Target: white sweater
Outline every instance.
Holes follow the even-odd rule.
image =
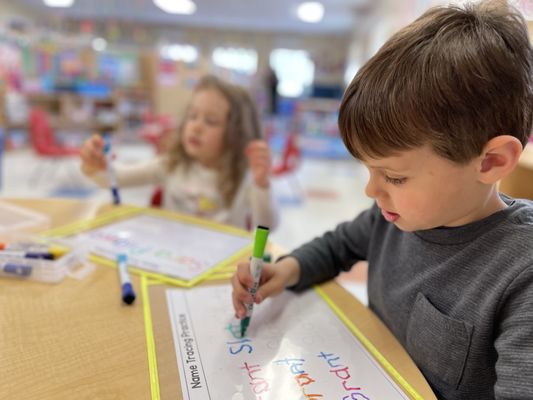
[[[216,222],[225,223],[247,229],[252,228],[259,224],[274,229],[278,221],[277,210],[275,206],[270,188],[264,189],[256,185],[249,173],[244,178],[230,207],[226,208],[222,197],[218,190],[218,170],[207,168],[198,163],[191,164],[189,170],[180,165],[170,172],[166,169],[165,157],[159,157],[145,162],[128,165],[118,163],[114,164],[119,187],[129,187],[150,184],[160,184],[163,188],[163,208],[170,210],[210,219]],[[106,172],[102,171],[88,177],[101,187],[109,187],[109,178]]]

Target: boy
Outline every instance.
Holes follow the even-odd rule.
[[[288,287],[298,291],[332,278],[361,259],[369,262],[368,292],[370,308],[379,316],[407,350],[440,399],[533,399],[533,202],[510,199],[498,193],[497,182],[513,170],[531,131],[533,103],[533,54],[523,17],[504,3],[483,2],[463,8],[445,7],[432,9],[392,37],[357,74],[344,95],[339,114],[339,125],[344,142],[352,154],[363,162],[371,173],[365,194],[375,199],[375,205],[352,221],[341,224],[335,229],[295,250],[292,254],[264,268],[261,285],[254,301],[258,303]],[[245,289],[252,284],[247,263],[242,263],[232,280],[234,305],[238,318],[244,315],[243,303],[253,301]]]

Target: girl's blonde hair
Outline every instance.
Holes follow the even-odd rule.
[[[194,93],[204,90],[212,89],[216,90],[224,96],[230,105],[226,123],[226,130],[223,141],[223,152],[221,157],[218,187],[227,207],[231,204],[248,168],[244,152],[245,148],[250,141],[261,137],[261,127],[256,106],[248,92],[243,88],[223,81],[210,75],[202,78],[195,87]],[[187,168],[193,160],[186,153],[181,138],[186,121],[185,118],[178,128],[178,134],[169,149],[168,156],[168,170],[171,171],[181,163]]]

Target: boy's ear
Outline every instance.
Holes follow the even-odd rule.
[[[479,171],[478,180],[483,183],[488,184],[493,184],[497,182],[501,179],[510,174],[517,164],[523,149],[521,142],[515,137],[508,135],[501,135],[489,140],[485,146],[480,157]]]

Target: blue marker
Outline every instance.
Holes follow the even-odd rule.
[[[32,266],[29,265],[19,264],[9,261],[11,262],[1,263],[0,264],[0,270],[7,274],[22,277],[26,277],[32,274]]]
[[[257,226],[255,233],[254,243],[252,256],[250,262],[250,269],[254,282],[253,286],[249,288],[249,292],[255,300],[255,295],[259,285],[263,264],[264,251],[266,246],[267,240],[269,233],[269,228],[261,226]],[[253,303],[245,304],[246,310],[246,315],[240,322],[241,337],[244,337],[252,316],[253,308]]]
[[[113,200],[113,204],[118,205],[121,203],[120,198],[118,185],[115,172],[112,163],[111,138],[109,134],[104,134],[104,146],[103,150],[106,157],[107,171]]]
[[[117,265],[122,294],[122,298],[123,302],[129,305],[133,303],[135,299],[135,294],[129,276],[127,269],[127,254],[118,254],[117,259]]]

